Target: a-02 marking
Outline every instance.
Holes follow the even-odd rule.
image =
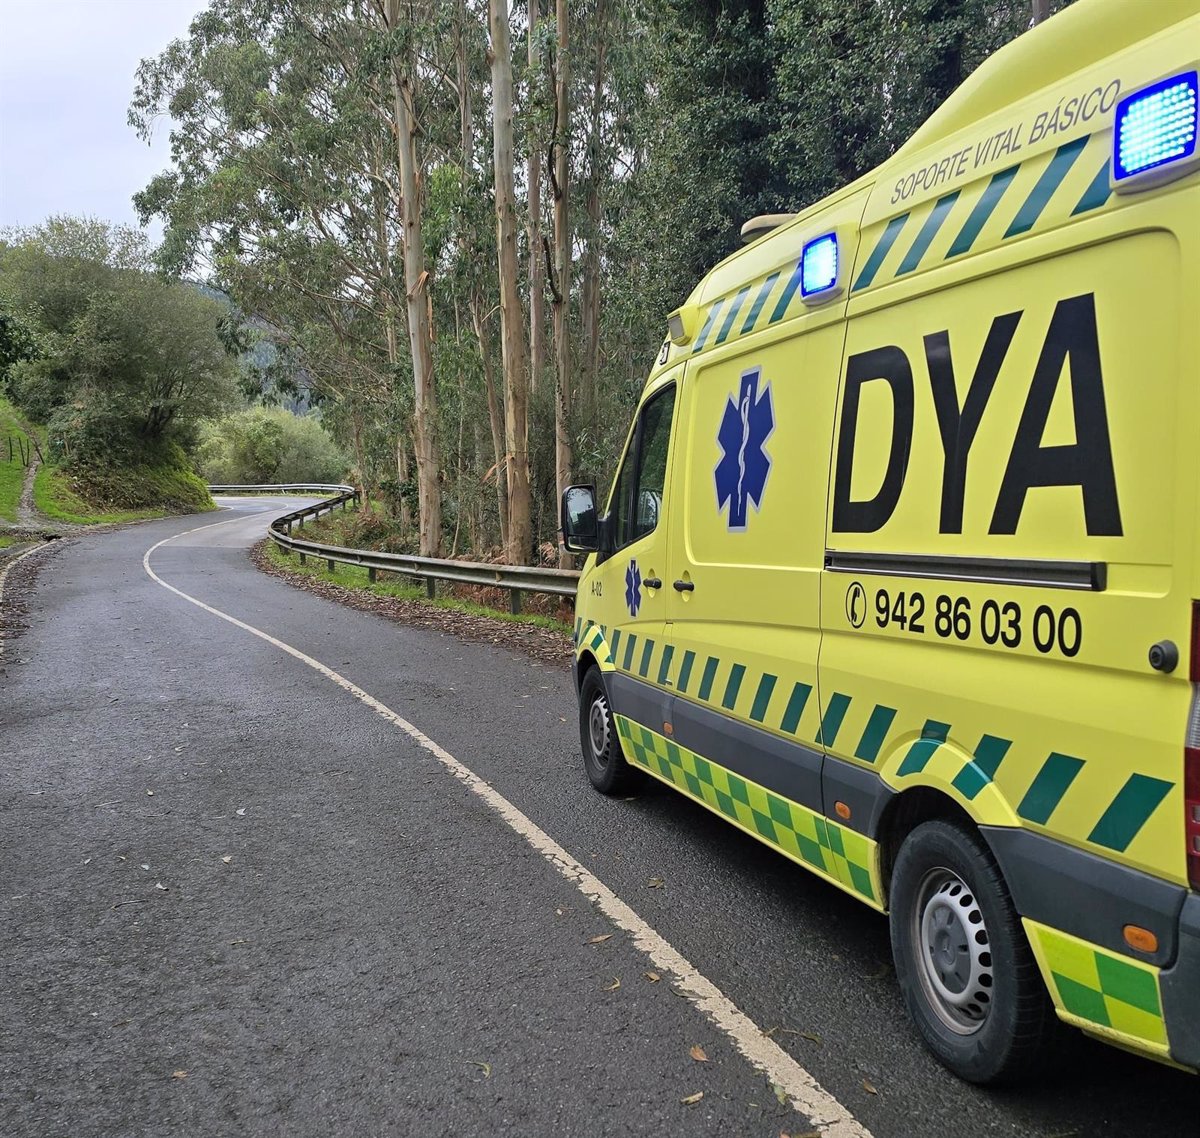
[[[905,633],[917,635],[931,634],[943,639],[954,639],[964,642],[977,638],[987,645],[1015,649],[1030,641],[1040,654],[1058,652],[1069,659],[1078,655],[1082,641],[1082,619],[1074,607],[1056,609],[1049,605],[1023,606],[1016,600],[987,598],[976,609],[970,597],[941,593],[929,599],[922,591],[877,589],[871,602],[875,623],[881,629],[894,628]],[[864,622],[854,623],[850,595],[847,596],[847,614],[853,627],[858,628]]]
[[[598,579],[593,579],[590,586],[590,591],[593,596],[603,596],[603,590],[602,581]]]

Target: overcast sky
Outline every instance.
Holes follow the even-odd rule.
[[[192,16],[204,7],[206,0],[0,0],[0,226],[34,224],[55,213],[90,215],[118,223],[137,224],[130,197],[168,164],[167,122],[160,122],[149,148],[125,122],[139,60],[159,53],[171,39],[184,36]]]

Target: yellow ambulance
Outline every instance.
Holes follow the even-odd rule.
[[[564,543],[589,555],[580,581],[575,641],[585,771],[600,792],[623,792],[645,774],[667,783],[889,918],[897,975],[912,1017],[933,1054],[965,1080],[1010,1081],[1031,1067],[1058,1018],[1110,1042],[1187,1068],[1200,1068],[1200,206],[1197,118],[1200,0],[1082,0],[990,58],[883,167],[799,214],[765,221],[774,227],[713,269],[676,313],[646,388],[605,510],[591,487],[570,487],[562,501]]]

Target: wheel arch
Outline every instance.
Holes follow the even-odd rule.
[[[995,858],[995,854],[980,822],[969,813],[959,801],[945,791],[930,785],[917,785],[909,787],[891,798],[880,816],[877,831],[880,882],[884,892],[885,904],[889,906],[892,875],[898,853],[905,839],[919,826],[926,822],[938,820],[961,825],[980,837]]]

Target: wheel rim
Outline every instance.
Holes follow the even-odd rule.
[[[945,867],[928,871],[922,881],[913,911],[910,932],[919,974],[928,1002],[944,1025],[957,1034],[968,1035],[980,1030],[990,1013],[994,980],[990,939],[979,903],[967,885],[957,874]]]
[[[591,703],[588,716],[588,736],[592,759],[598,767],[605,767],[609,759],[609,748],[611,736],[609,709],[603,693],[597,692]]]

